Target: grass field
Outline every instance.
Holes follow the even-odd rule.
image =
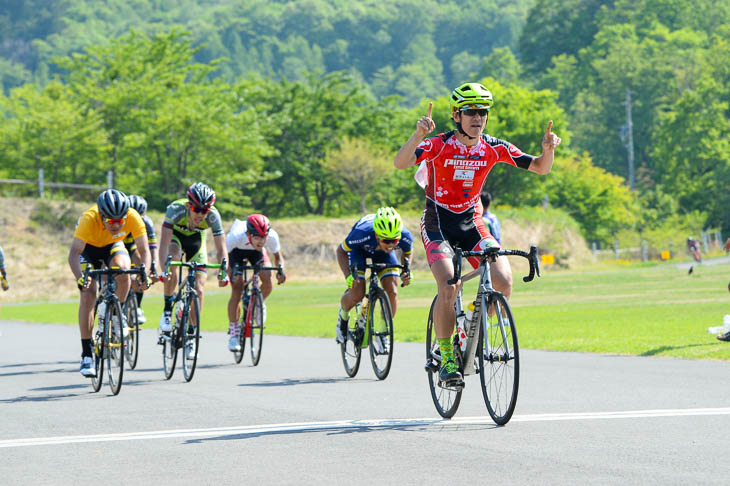
[[[672,264],[580,271],[543,272],[543,277],[529,284],[522,283],[521,276],[515,275],[515,289],[511,299],[521,347],[533,349],[706,359],[730,360],[730,343],[723,343],[707,332],[708,326],[721,326],[724,314],[730,313],[730,296],[727,289],[730,269],[728,264],[697,267],[692,275]],[[290,282],[275,289],[268,302],[267,333],[333,338],[338,304],[344,286],[338,282],[324,282],[317,285]],[[429,273],[420,273],[410,287],[400,288],[398,312],[395,323],[396,341],[423,341],[428,310],[436,288]],[[37,304],[4,304],[0,310],[0,319],[76,324],[78,302]],[[229,293],[209,284],[205,299],[203,330],[225,331],[227,327],[226,307]],[[156,328],[163,303],[159,294],[145,296],[143,306],[149,319],[147,328]],[[474,297],[475,282],[469,282],[465,296]]]

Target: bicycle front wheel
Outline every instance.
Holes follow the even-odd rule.
[[[368,328],[369,336],[369,348],[371,361],[374,372],[378,379],[383,380],[388,376],[391,367],[393,354],[393,323],[391,307],[388,297],[382,290],[378,289],[374,294],[369,304],[369,324]]]
[[[343,364],[347,375],[354,378],[358,372],[361,360],[361,347],[364,336],[364,328],[358,325],[358,321],[364,318],[359,315],[350,317],[348,323],[348,327],[345,342],[340,345]]]
[[[253,306],[250,325],[250,349],[252,362],[253,366],[257,366],[260,360],[261,356],[263,337],[264,324],[263,317],[263,300],[260,292],[255,290],[252,295],[251,300],[251,305]]]
[[[164,333],[161,335],[163,350],[163,364],[164,376],[168,381],[173,376],[176,364],[177,356],[180,345],[180,340],[182,325],[180,317],[182,314],[183,301],[180,299],[173,302],[172,314],[174,321],[172,329],[169,333]]]
[[[96,308],[95,310],[97,324],[97,328],[93,335],[92,344],[92,357],[95,369],[95,374],[92,378],[92,387],[94,392],[98,392],[102,386],[104,366],[104,355],[105,327],[104,320],[106,316],[96,314]]]
[[[434,404],[439,414],[444,418],[451,418],[456,412],[459,406],[462,394],[463,387],[450,387],[440,381],[438,375],[441,362],[441,356],[436,337],[436,332],[433,320],[434,309],[438,296],[436,296],[432,303],[428,319],[426,341],[426,368],[431,396]],[[461,352],[455,349],[455,353]]]
[[[184,377],[187,382],[191,381],[196,369],[200,335],[200,319],[199,300],[196,292],[191,292],[187,298],[187,302],[188,312],[186,322],[184,322],[181,330],[183,333],[183,369]]]
[[[139,326],[137,311],[138,307],[136,294],[131,290],[130,290],[123,309],[127,319],[129,333],[125,340],[125,356],[130,369],[135,369],[138,358]]]
[[[514,411],[517,399],[519,383],[519,349],[516,329],[512,313],[508,303],[502,294],[494,292],[488,298],[489,308],[482,300],[482,323],[477,351],[479,363],[481,385],[485,403],[490,415],[496,424],[503,425],[509,421]],[[487,316],[484,309],[493,309],[493,316]]]
[[[121,391],[124,366],[124,346],[123,325],[123,314],[121,306],[118,300],[115,297],[112,305],[107,304],[106,312],[107,314],[107,329],[110,331],[105,334],[106,348],[106,361],[109,384],[113,394],[116,395]]]

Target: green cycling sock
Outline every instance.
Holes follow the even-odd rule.
[[[449,360],[454,361],[454,356],[452,342],[451,337],[446,338],[437,338],[437,340],[439,347],[442,359],[442,364]]]
[[[342,307],[339,310],[339,315],[341,319],[346,321],[349,320],[349,313],[348,311],[344,311]]]

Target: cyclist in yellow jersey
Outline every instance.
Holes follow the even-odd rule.
[[[78,222],[68,257],[68,262],[80,291],[79,326],[82,346],[81,375],[92,378],[95,374],[92,357],[91,338],[93,327],[93,309],[96,299],[96,283],[91,279],[84,284],[83,271],[89,264],[94,268],[99,268],[103,265],[109,267],[117,267],[121,269],[130,269],[130,258],[122,241],[128,233],[132,233],[138,248],[141,261],[149,271],[150,257],[145,227],[141,217],[135,210],[130,209],[127,197],[118,190],[111,189],[100,193],[96,204],[82,214]],[[117,296],[121,302],[125,300],[130,287],[130,275],[120,275],[116,277],[117,289]],[[143,286],[149,287],[149,279],[147,274]]]

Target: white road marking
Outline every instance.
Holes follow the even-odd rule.
[[[12,448],[34,446],[119,441],[201,437],[212,436],[224,436],[292,432],[374,428],[409,427],[455,426],[464,425],[493,425],[491,418],[487,417],[459,417],[448,420],[430,418],[354,420],[241,426],[212,428],[182,429],[91,435],[65,436],[0,440],[0,448]],[[694,409],[668,409],[630,411],[515,415],[510,422],[527,422],[616,419],[699,416],[720,415],[730,415],[730,408],[698,408]]]

